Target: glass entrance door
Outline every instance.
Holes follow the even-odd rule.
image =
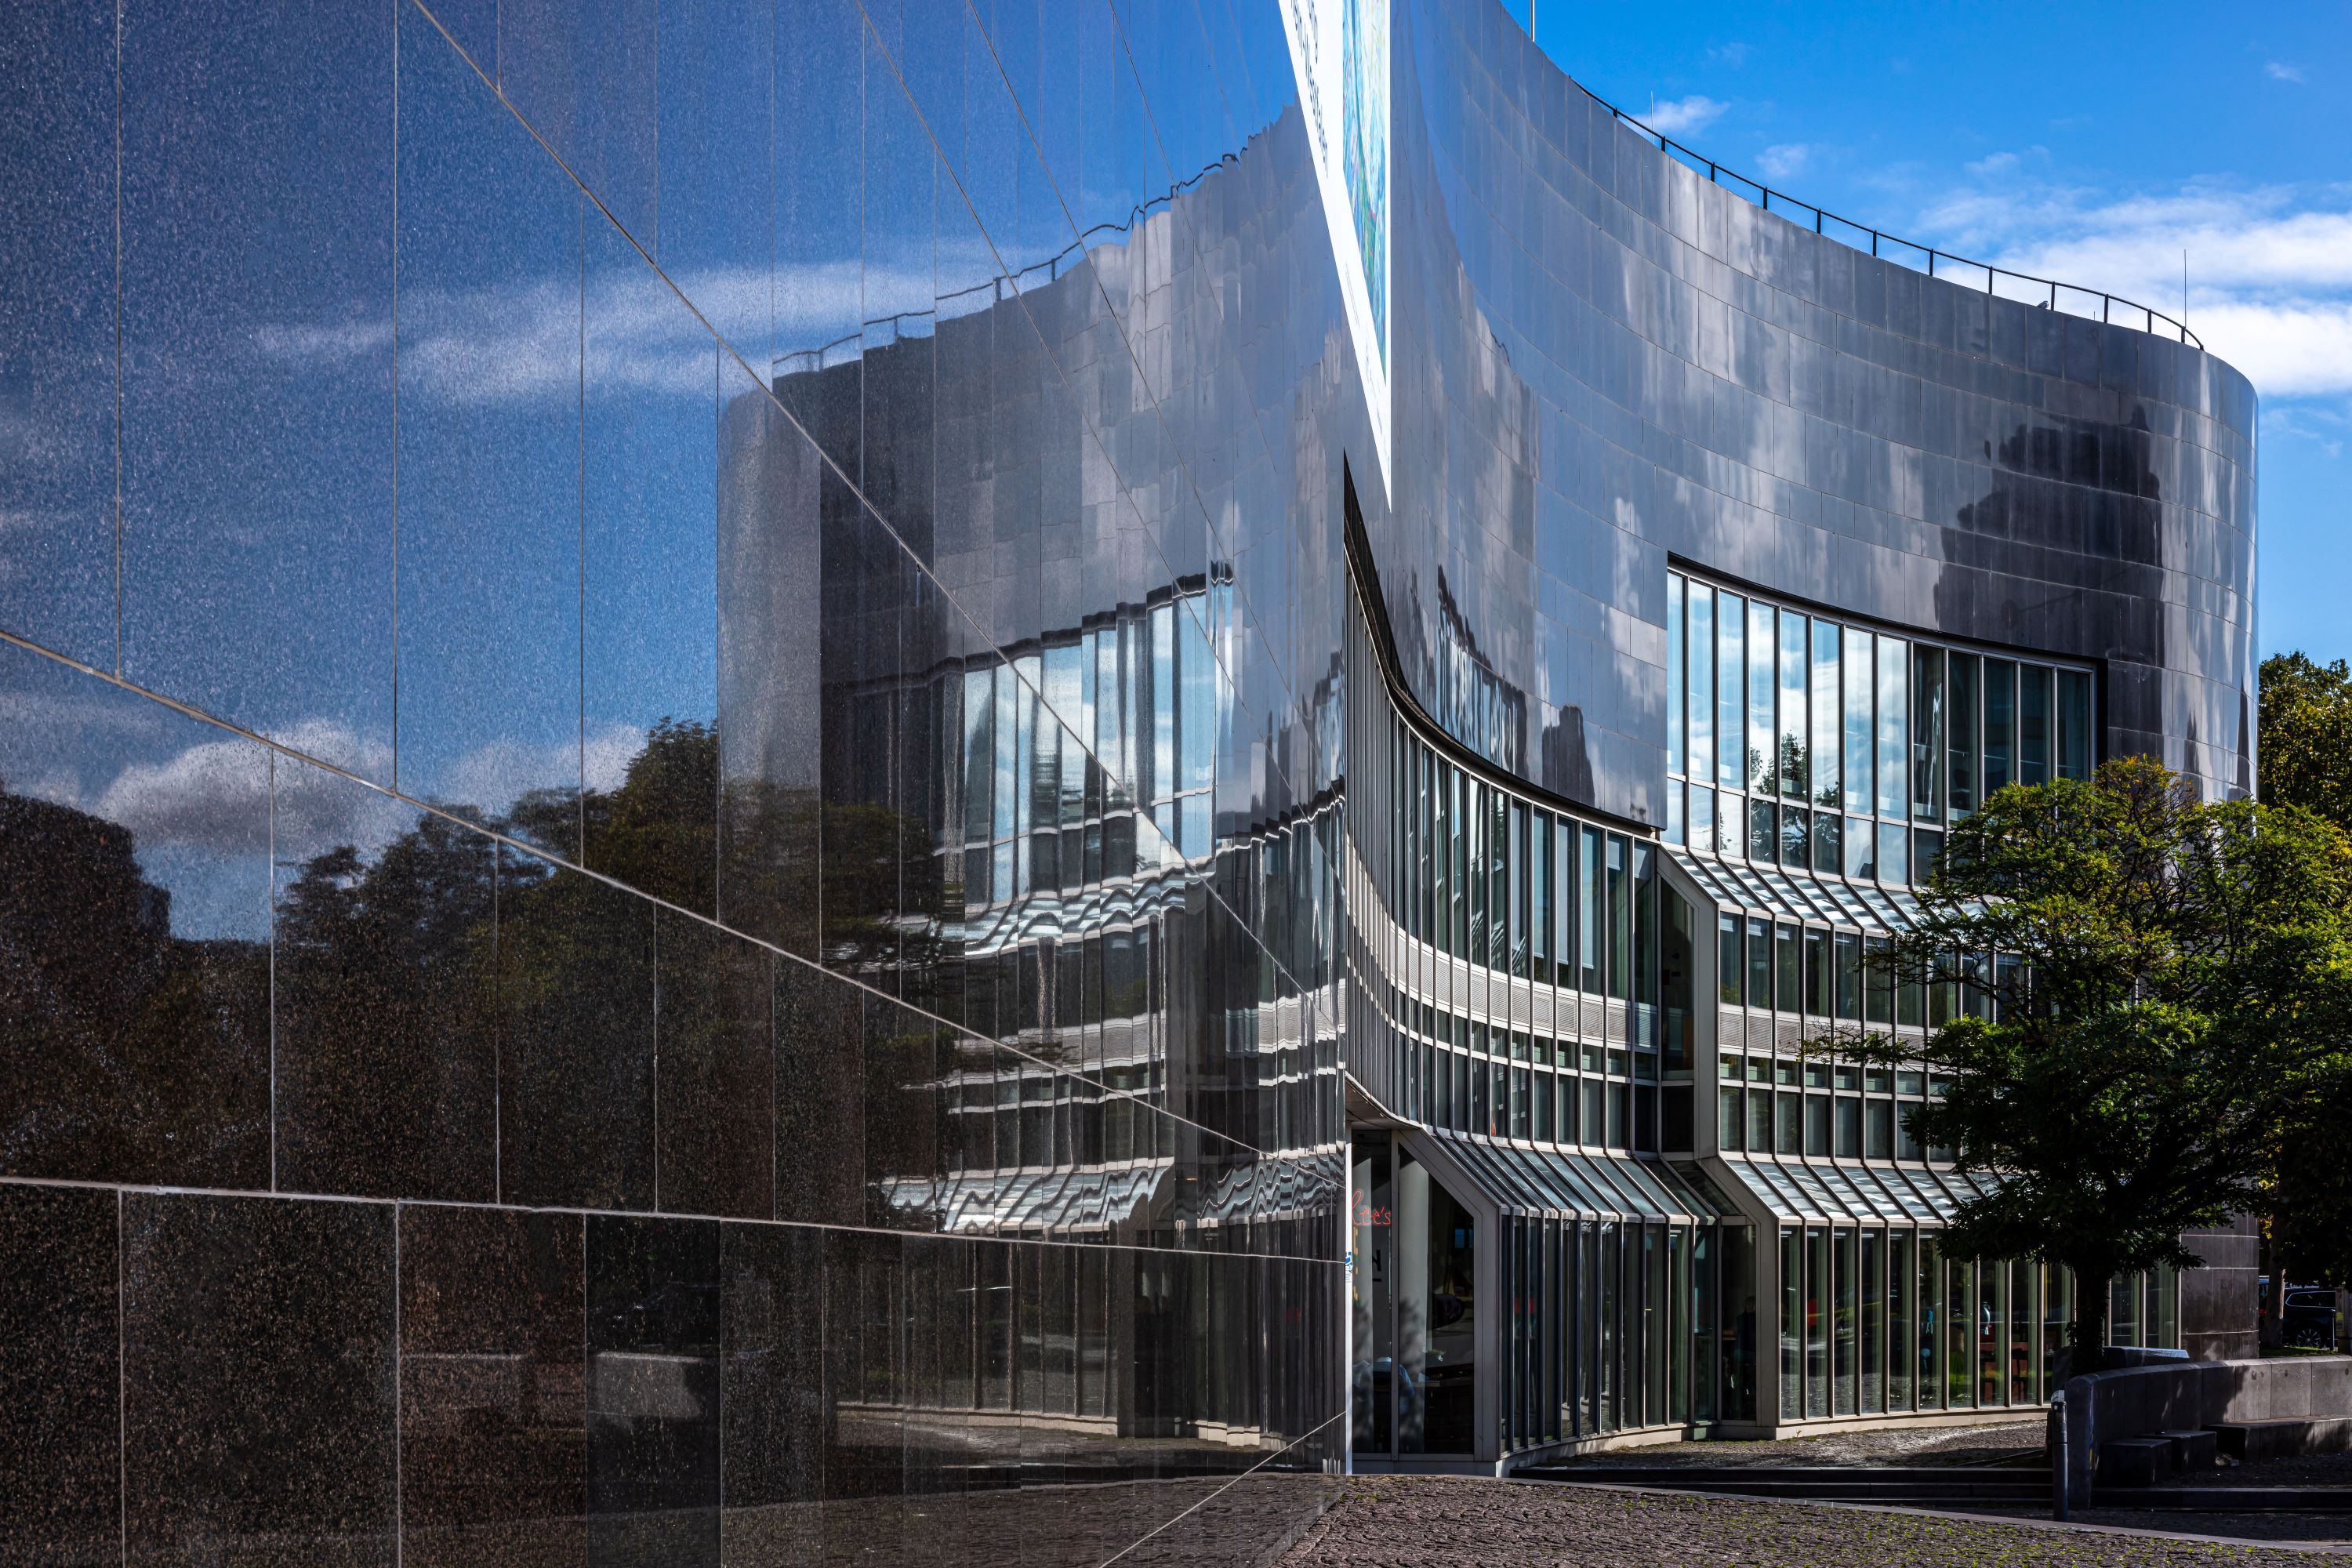
[[[1354,1136],[1351,1163],[1351,1295],[1354,1312],[1353,1418],[1356,1453],[1368,1458],[1409,1455],[1469,1455],[1475,1452],[1477,1363],[1476,1226],[1474,1214],[1384,1130]]]

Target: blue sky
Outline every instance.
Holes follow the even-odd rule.
[[[2265,653],[2301,648],[2321,658],[2352,658],[2352,619],[2341,600],[2352,570],[2352,10],[2339,5],[2021,5],[1578,4],[1535,0],[1537,42],[1591,91],[1666,131],[1719,162],[1856,221],[1973,258],[2116,293],[2179,314],[2182,248],[2189,249],[2189,322],[2209,348],[2248,374],[2260,392],[2260,648]]]

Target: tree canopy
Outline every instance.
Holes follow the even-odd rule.
[[[2352,673],[2343,659],[2321,666],[2300,652],[2271,657],[2261,665],[2258,795],[2266,805],[2302,806],[2352,834]]]
[[[2332,826],[2303,808],[2198,801],[2184,782],[2146,758],[2106,763],[2093,778],[2003,788],[1955,829],[1922,887],[1916,927],[1891,942],[1880,961],[1896,981],[1932,988],[1925,1058],[1946,1086],[1912,1121],[1922,1142],[1956,1149],[1961,1168],[1998,1174],[1998,1187],[1960,1205],[1945,1242],[1953,1256],[2027,1257],[2069,1266],[2079,1281],[2070,1334],[2078,1367],[2095,1363],[2105,1342],[2109,1279],[2158,1263],[2197,1264],[2180,1237],[2261,1205],[2284,1127],[2343,1047],[2352,985],[2352,845]],[[1885,1064],[1916,1059],[1917,1049],[1885,1035],[1843,1035],[1815,1040],[1813,1049]]]

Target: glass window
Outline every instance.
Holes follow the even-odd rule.
[[[1888,1354],[1887,1407],[1894,1410],[1907,1410],[1912,1404],[1913,1371],[1917,1352],[1912,1319],[1915,1296],[1912,1277],[1913,1237],[1906,1230],[1893,1230],[1887,1241],[1886,1311]]]
[[[1607,842],[1607,868],[1610,942],[1607,960],[1609,967],[1609,994],[1620,1000],[1629,999],[1631,942],[1631,891],[1628,882],[1628,840],[1622,836],[1609,835]]]
[[[1810,797],[1809,769],[1807,763],[1809,728],[1807,718],[1808,672],[1808,622],[1805,616],[1784,609],[1779,613],[1780,644],[1779,742],[1777,746],[1781,793],[1791,800],[1801,802]]]
[[[1884,938],[1866,938],[1867,961],[1864,966],[1867,1022],[1885,1026],[1893,1022],[1893,977],[1885,963],[1886,944]]]
[[[2057,673],[2058,701],[2058,776],[2084,780],[2090,776],[2092,753],[2090,678],[2086,672],[2063,669]]]
[[[1776,668],[1776,612],[1769,605],[1750,600],[1748,624],[1748,771],[1749,788],[1759,793],[1774,793],[1777,785]]]
[[[1512,872],[1515,861],[1512,805],[1507,795],[1500,790],[1489,790],[1486,825],[1488,939],[1486,964],[1497,973],[1512,973],[1512,920],[1517,912]]]
[[[1549,1142],[1554,1139],[1556,1131],[1554,1103],[1554,1076],[1547,1071],[1538,1071],[1533,1075],[1532,1136],[1538,1140]]]
[[[2050,779],[2053,700],[2051,670],[2047,666],[2020,666],[2019,721],[2019,783],[2030,785],[2045,783]]]
[[[1830,1374],[1829,1349],[1832,1281],[1830,1265],[1831,1232],[1819,1228],[1807,1231],[1805,1325],[1807,1386],[1806,1406],[1808,1415],[1822,1415],[1832,1414],[1829,1397]]]
[[[1948,787],[1950,813],[1956,819],[1975,810],[1979,715],[1979,659],[1974,655],[1954,652],[1948,654]]]
[[[1770,800],[1752,799],[1748,805],[1748,857],[1767,865],[1777,859],[1778,836],[1775,807]]]
[[[1833,1410],[1838,1415],[1853,1415],[1859,1371],[1859,1285],[1856,1252],[1857,1233],[1847,1228],[1835,1232],[1833,1311],[1832,1325],[1832,1377]]]
[[[1491,965],[1487,933],[1487,898],[1490,883],[1489,847],[1489,791],[1485,784],[1470,780],[1467,785],[1468,845],[1467,884],[1467,943],[1465,954],[1474,964]]]
[[[1814,813],[1811,817],[1812,867],[1818,872],[1833,875],[1840,871],[1843,858],[1842,818],[1833,813],[1823,811]]]
[[[1865,816],[1846,819],[1844,840],[1844,873],[1850,878],[1860,879],[1874,879],[1879,868],[1876,851],[1878,841],[1877,824]]]
[[[1944,745],[1945,707],[1945,655],[1941,648],[1914,644],[1912,659],[1912,711],[1911,716],[1912,809],[1915,818],[1938,823],[1943,819],[1944,777],[1946,763]]]
[[[1832,1107],[1830,1096],[1816,1093],[1805,1095],[1805,1153],[1810,1156],[1827,1158],[1832,1153]]]
[[[2017,780],[2014,769],[2015,743],[2016,663],[1988,658],[1983,660],[1983,793],[1986,797]]]
[[[1556,822],[1555,842],[1557,862],[1551,879],[1553,903],[1557,913],[1553,949],[1557,963],[1559,985],[1570,990],[1578,985],[1577,906],[1579,884],[1577,869],[1578,826],[1564,817]]]
[[[1877,662],[1877,811],[1883,816],[1901,817],[1908,815],[1908,649],[1905,640],[1882,637],[1875,637]]]
[[[1724,789],[1743,789],[1746,782],[1745,667],[1744,650],[1747,601],[1739,595],[1720,592],[1717,596],[1717,733],[1720,742],[1716,782]]]
[[[1553,817],[1539,810],[1533,815],[1531,864],[1529,880],[1531,907],[1528,923],[1532,952],[1533,979],[1547,984],[1552,981],[1552,936],[1554,921]]]
[[[1803,933],[1805,984],[1805,1013],[1815,1017],[1830,1016],[1832,985],[1828,933],[1809,929]]]
[[[1803,807],[1794,805],[1784,805],[1780,811],[1780,859],[1782,864],[1802,869],[1810,864],[1809,814]]]
[[[1918,1378],[1914,1392],[1917,1409],[1941,1408],[1944,1403],[1940,1370],[1942,1301],[1942,1267],[1937,1241],[1932,1235],[1921,1234],[1916,1242],[1919,1264],[1915,1289],[1917,1352],[1914,1365]]]
[[[1901,884],[1910,881],[1907,830],[1896,824],[1883,822],[1877,825],[1878,851],[1875,876],[1880,882]]]
[[[1776,1093],[1776,1152],[1790,1156],[1800,1156],[1804,1152],[1805,1121],[1801,1095],[1795,1090],[1782,1089]]]
[[[1817,619],[1811,622],[1811,740],[1808,755],[1811,799],[1820,805],[1834,809],[1840,805],[1840,727],[1842,712],[1839,684],[1840,629],[1836,623]]]
[[[1801,1231],[1786,1227],[1780,1232],[1780,1270],[1781,1289],[1780,1381],[1780,1415],[1785,1419],[1801,1418],[1803,1415],[1803,1331],[1806,1320]]]
[[[1775,1146],[1773,1135],[1773,1095],[1770,1089],[1751,1088],[1748,1091],[1748,1150],[1759,1153],[1769,1153]]]
[[[1715,777],[1714,747],[1714,590],[1706,584],[1692,583],[1687,584],[1686,640],[1688,654],[1685,713],[1687,729],[1687,774],[1694,783],[1711,785]]]
[[[1863,1157],[1862,1137],[1863,1130],[1863,1101],[1856,1096],[1842,1095],[1835,1098],[1835,1155],[1843,1159],[1859,1159]]]
[[[1846,814],[1869,814],[1874,808],[1873,640],[1869,634],[1846,627],[1843,637],[1843,652],[1844,750],[1843,777],[1843,805]]]
[[[1657,1002],[1658,964],[1656,855],[1653,846],[1638,841],[1631,847],[1633,859],[1633,938],[1631,952],[1633,977],[1633,1001],[1654,1007]]]
[[[1747,922],[1748,962],[1747,990],[1749,1005],[1760,1011],[1772,1007],[1772,991],[1771,924],[1764,920],[1750,918]]]
[[[1971,1406],[1975,1404],[1973,1377],[1978,1331],[1975,1283],[1976,1268],[1972,1261],[1954,1258],[1947,1260],[1945,1380],[1945,1404],[1953,1408]]]
[[[1718,1089],[1718,1143],[1726,1152],[1739,1152],[1745,1148],[1744,1129],[1744,1090],[1737,1086],[1723,1086]]]
[[[1775,927],[1775,958],[1776,989],[1779,1009],[1785,1012],[1798,1011],[1801,994],[1801,931],[1796,926],[1782,924]]]
[[[1885,1099],[1872,1099],[1866,1102],[1866,1134],[1865,1157],[1874,1160],[1892,1160],[1895,1150],[1894,1116],[1895,1101]]]
[[[2007,1403],[2005,1349],[2008,1342],[2005,1281],[2007,1268],[2000,1261],[1987,1261],[1979,1267],[1977,1319],[1977,1404],[1988,1406]]]
[[[1665,917],[1664,939],[1660,960],[1664,1014],[1664,1065],[1669,1077],[1691,1069],[1695,1042],[1695,1002],[1696,984],[1696,917],[1690,904],[1669,886],[1660,885]]]
[[[1715,970],[1724,1001],[1731,1007],[1740,1005],[1740,986],[1748,974],[1748,961],[1740,951],[1740,917],[1737,914],[1717,914],[1715,918]]]
[[[1834,939],[1836,963],[1837,1018],[1846,1021],[1860,1021],[1862,1017],[1862,939],[1856,934],[1839,932]]]
[[[1716,851],[1716,795],[1712,789],[1694,784],[1689,787],[1689,847],[1697,852],[1712,853]]]
[[[1582,846],[1579,860],[1580,885],[1578,919],[1582,990],[1598,994],[1603,988],[1602,947],[1606,938],[1601,911],[1603,833],[1598,827],[1585,826],[1581,831]]]
[[[1669,574],[1667,587],[1667,652],[1668,767],[1670,773],[1683,773],[1685,767],[1685,703],[1686,689],[1684,612],[1685,579],[1678,574]]]
[[[1529,973],[1529,879],[1530,824],[1528,807],[1514,802],[1511,812],[1508,880],[1510,971],[1514,977],[1526,978]]]

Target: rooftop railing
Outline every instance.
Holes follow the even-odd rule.
[[[1860,250],[1865,238],[1870,255],[1916,267],[1911,257],[1924,258],[1926,275],[1974,285],[1974,273],[1982,272],[1986,294],[2041,308],[2126,326],[2132,313],[2144,317],[2140,329],[2154,335],[2169,335],[2201,351],[2202,343],[2179,319],[2116,295],[2000,268],[1897,237],[1832,213],[1727,168],[1576,85],[1620,121],[1632,127],[1666,153],[1717,184],[1748,189],[1764,210],[1811,216],[1813,230]]]

